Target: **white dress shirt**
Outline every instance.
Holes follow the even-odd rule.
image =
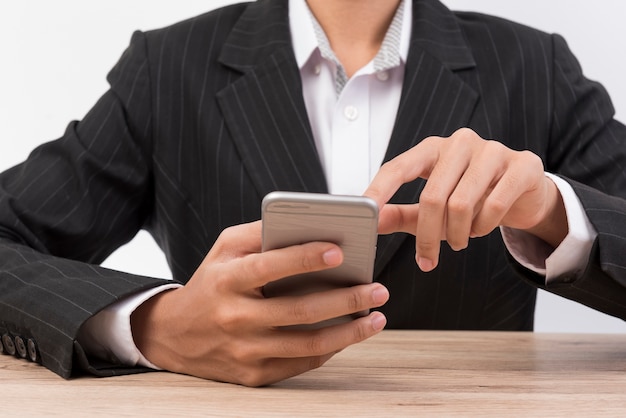
[[[318,152],[324,169],[330,193],[359,195],[363,193],[382,163],[394,124],[400,98],[412,23],[412,2],[403,0],[383,44],[385,50],[348,79],[304,0],[289,0],[289,16],[295,56],[302,77],[303,93]],[[548,282],[565,273],[582,271],[586,266],[596,233],[585,214],[581,204],[570,185],[558,177],[545,173],[557,184],[565,203],[570,233],[556,250],[530,234],[508,228],[501,228],[506,246],[519,263],[545,276]],[[147,291],[112,305],[87,321],[77,338],[90,354],[131,365],[137,364],[155,368],[139,351],[134,343],[130,325],[130,315],[142,303],[159,292],[179,286],[172,284]]]
[[[291,31],[296,61],[301,73],[304,99],[318,152],[326,176],[329,192],[333,194],[362,195],[382,163],[392,132],[400,100],[406,59],[409,51],[412,6],[411,2],[403,1],[397,11],[377,56],[348,79],[340,63],[332,51],[326,36],[303,0],[292,0],[289,4]]]

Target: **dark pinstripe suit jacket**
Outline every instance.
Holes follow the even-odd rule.
[[[37,342],[43,365],[66,377],[81,366],[101,375],[135,371],[86,357],[74,338],[85,319],[115,301],[137,291],[159,285],[161,281],[102,269],[96,265],[143,227],[150,231],[166,254],[176,280],[188,280],[223,228],[260,218],[260,201],[267,192],[278,189],[323,192],[327,189],[301,95],[301,84],[290,41],[286,0],[262,0],[252,4],[231,6],[160,30],[135,35],[130,46],[109,76],[111,88],[81,122],[71,123],[63,137],[34,151],[27,161],[0,176],[0,333],[25,336]],[[485,138],[497,138],[513,149],[529,149],[542,157],[548,171],[560,174],[572,183],[599,235],[587,270],[561,279],[550,290],[616,316],[626,318],[626,274],[624,256],[626,229],[626,128],[612,119],[613,107],[602,87],[583,78],[577,63],[562,39],[496,18],[467,13],[452,13],[435,0],[415,0],[413,31],[402,98],[386,159],[394,157],[429,135],[449,135],[459,127],[470,126]],[[391,301],[383,308],[391,328],[488,329],[532,330],[536,285],[541,287],[542,280],[509,260],[497,230],[489,236],[472,240],[469,249],[456,253],[443,244],[441,267],[426,275],[414,266],[414,240],[401,234],[380,237],[375,277],[390,289]],[[422,184],[418,181],[400,188],[394,202],[417,202]]]

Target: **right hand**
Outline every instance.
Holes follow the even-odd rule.
[[[377,283],[333,290],[309,295],[264,298],[260,289],[267,283],[291,275],[331,268],[341,264],[343,257],[340,247],[330,243],[314,242],[261,253],[261,221],[225,229],[186,286],[156,295],[140,306],[131,317],[133,335],[138,348],[149,361],[166,370],[222,381],[252,386],[267,385],[321,366],[336,353],[350,345],[364,340],[380,332],[387,322],[382,312],[374,312],[350,322],[316,330],[287,330],[279,327],[300,324],[313,323],[382,306],[390,295],[385,287]]]

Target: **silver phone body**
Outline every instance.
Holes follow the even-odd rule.
[[[358,196],[345,196],[311,193],[289,192],[272,192],[265,197],[262,204],[262,250],[265,251],[315,241],[333,242],[343,248],[344,260],[340,266],[331,269],[288,277],[269,283],[264,287],[263,292],[267,298],[282,295],[299,295],[372,282],[377,240],[378,208],[375,202],[370,198]]]

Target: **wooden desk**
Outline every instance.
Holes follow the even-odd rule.
[[[321,368],[269,387],[253,389],[167,373],[153,373],[104,379],[84,378],[65,381],[43,368],[8,356],[0,356],[0,416],[58,415],[63,416],[109,415],[257,417],[262,416],[379,416],[390,417],[426,415],[447,416],[489,415],[500,416],[626,416],[626,335],[572,335],[516,333],[399,331],[386,331],[375,338],[341,352]]]

